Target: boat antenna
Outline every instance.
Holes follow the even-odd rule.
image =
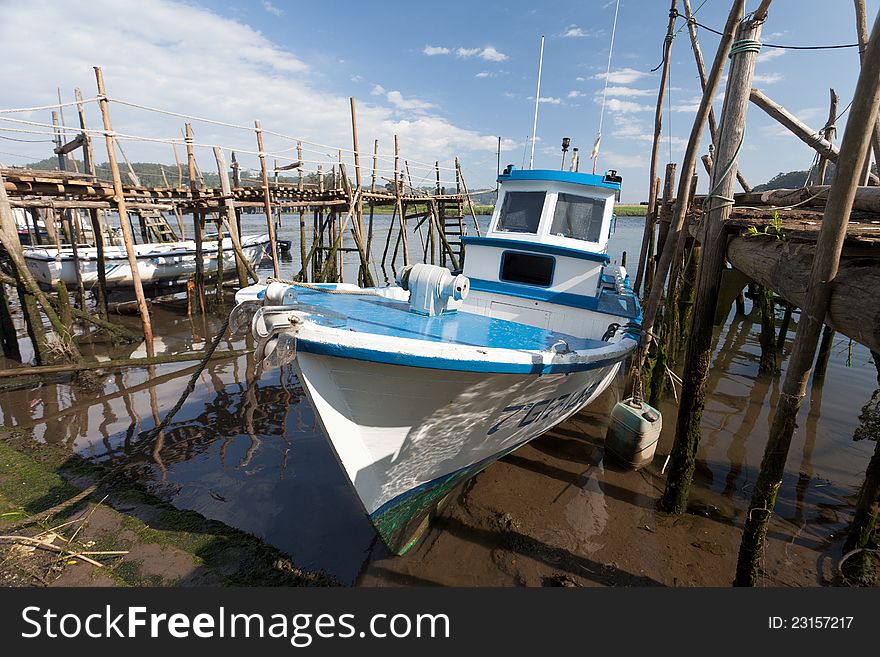
[[[529,169],[533,168],[536,135],[538,116],[538,111],[540,100],[540,95],[541,77],[543,57],[544,43],[545,38],[542,34],[540,44],[539,65],[538,70],[536,96],[535,97],[535,107],[533,127],[531,143],[531,152],[529,160]]]
[[[610,70],[612,58],[620,0],[617,0],[615,7],[607,65],[600,114],[597,136],[593,148],[591,156],[593,161],[592,174],[596,173],[597,162],[602,134],[602,128],[610,75]]]

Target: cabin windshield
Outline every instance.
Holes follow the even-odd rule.
[[[602,199],[586,197],[565,193],[559,193],[551,226],[550,235],[598,243],[600,239],[606,201]]]
[[[545,192],[530,192],[506,192],[497,224],[496,230],[500,231],[537,234],[545,198]]]

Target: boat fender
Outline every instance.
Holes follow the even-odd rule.
[[[468,277],[461,275],[453,275],[447,268],[420,263],[404,268],[396,281],[405,290],[410,291],[410,312],[430,316],[436,316],[446,313],[454,312],[451,302],[464,300],[468,295],[470,286]]]
[[[609,424],[605,441],[605,450],[617,461],[623,465],[636,470],[650,463],[654,456],[662,428],[662,418],[660,412],[639,399],[631,397],[615,404],[609,417]]]

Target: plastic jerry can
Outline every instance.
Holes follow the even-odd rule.
[[[612,410],[605,442],[605,450],[622,464],[636,470],[652,462],[662,427],[662,418],[660,412],[642,401],[636,401],[631,397],[616,404]]]

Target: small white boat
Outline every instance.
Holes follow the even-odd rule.
[[[391,551],[402,554],[413,544],[451,488],[585,407],[607,388],[621,364],[639,343],[641,311],[622,267],[612,263],[605,252],[613,220],[613,204],[621,183],[614,171],[604,176],[567,171],[509,169],[500,178],[500,197],[486,237],[464,237],[466,256],[462,275],[424,263],[406,268],[395,287],[364,289],[351,285],[308,285],[277,282],[240,289],[230,322],[234,331],[250,331],[260,340],[259,355],[269,367],[292,361],[336,454],[381,538]]]
[[[168,283],[184,281],[196,272],[195,242],[191,240],[170,242],[139,244],[134,245],[140,277],[143,283]],[[28,268],[39,283],[54,286],[60,279],[68,285],[75,285],[77,281],[72,247],[63,245],[60,250],[54,247],[29,246],[24,248],[24,255]],[[125,246],[104,246],[105,275],[108,287],[132,287],[132,276]],[[78,246],[77,250],[83,283],[86,287],[98,283],[98,260],[96,247]],[[259,263],[269,242],[268,235],[242,237],[242,252],[254,267]],[[202,243],[205,276],[210,277],[216,274],[218,261],[218,244],[216,238]],[[223,267],[225,272],[235,272],[235,258],[231,239],[227,237],[222,239]]]

